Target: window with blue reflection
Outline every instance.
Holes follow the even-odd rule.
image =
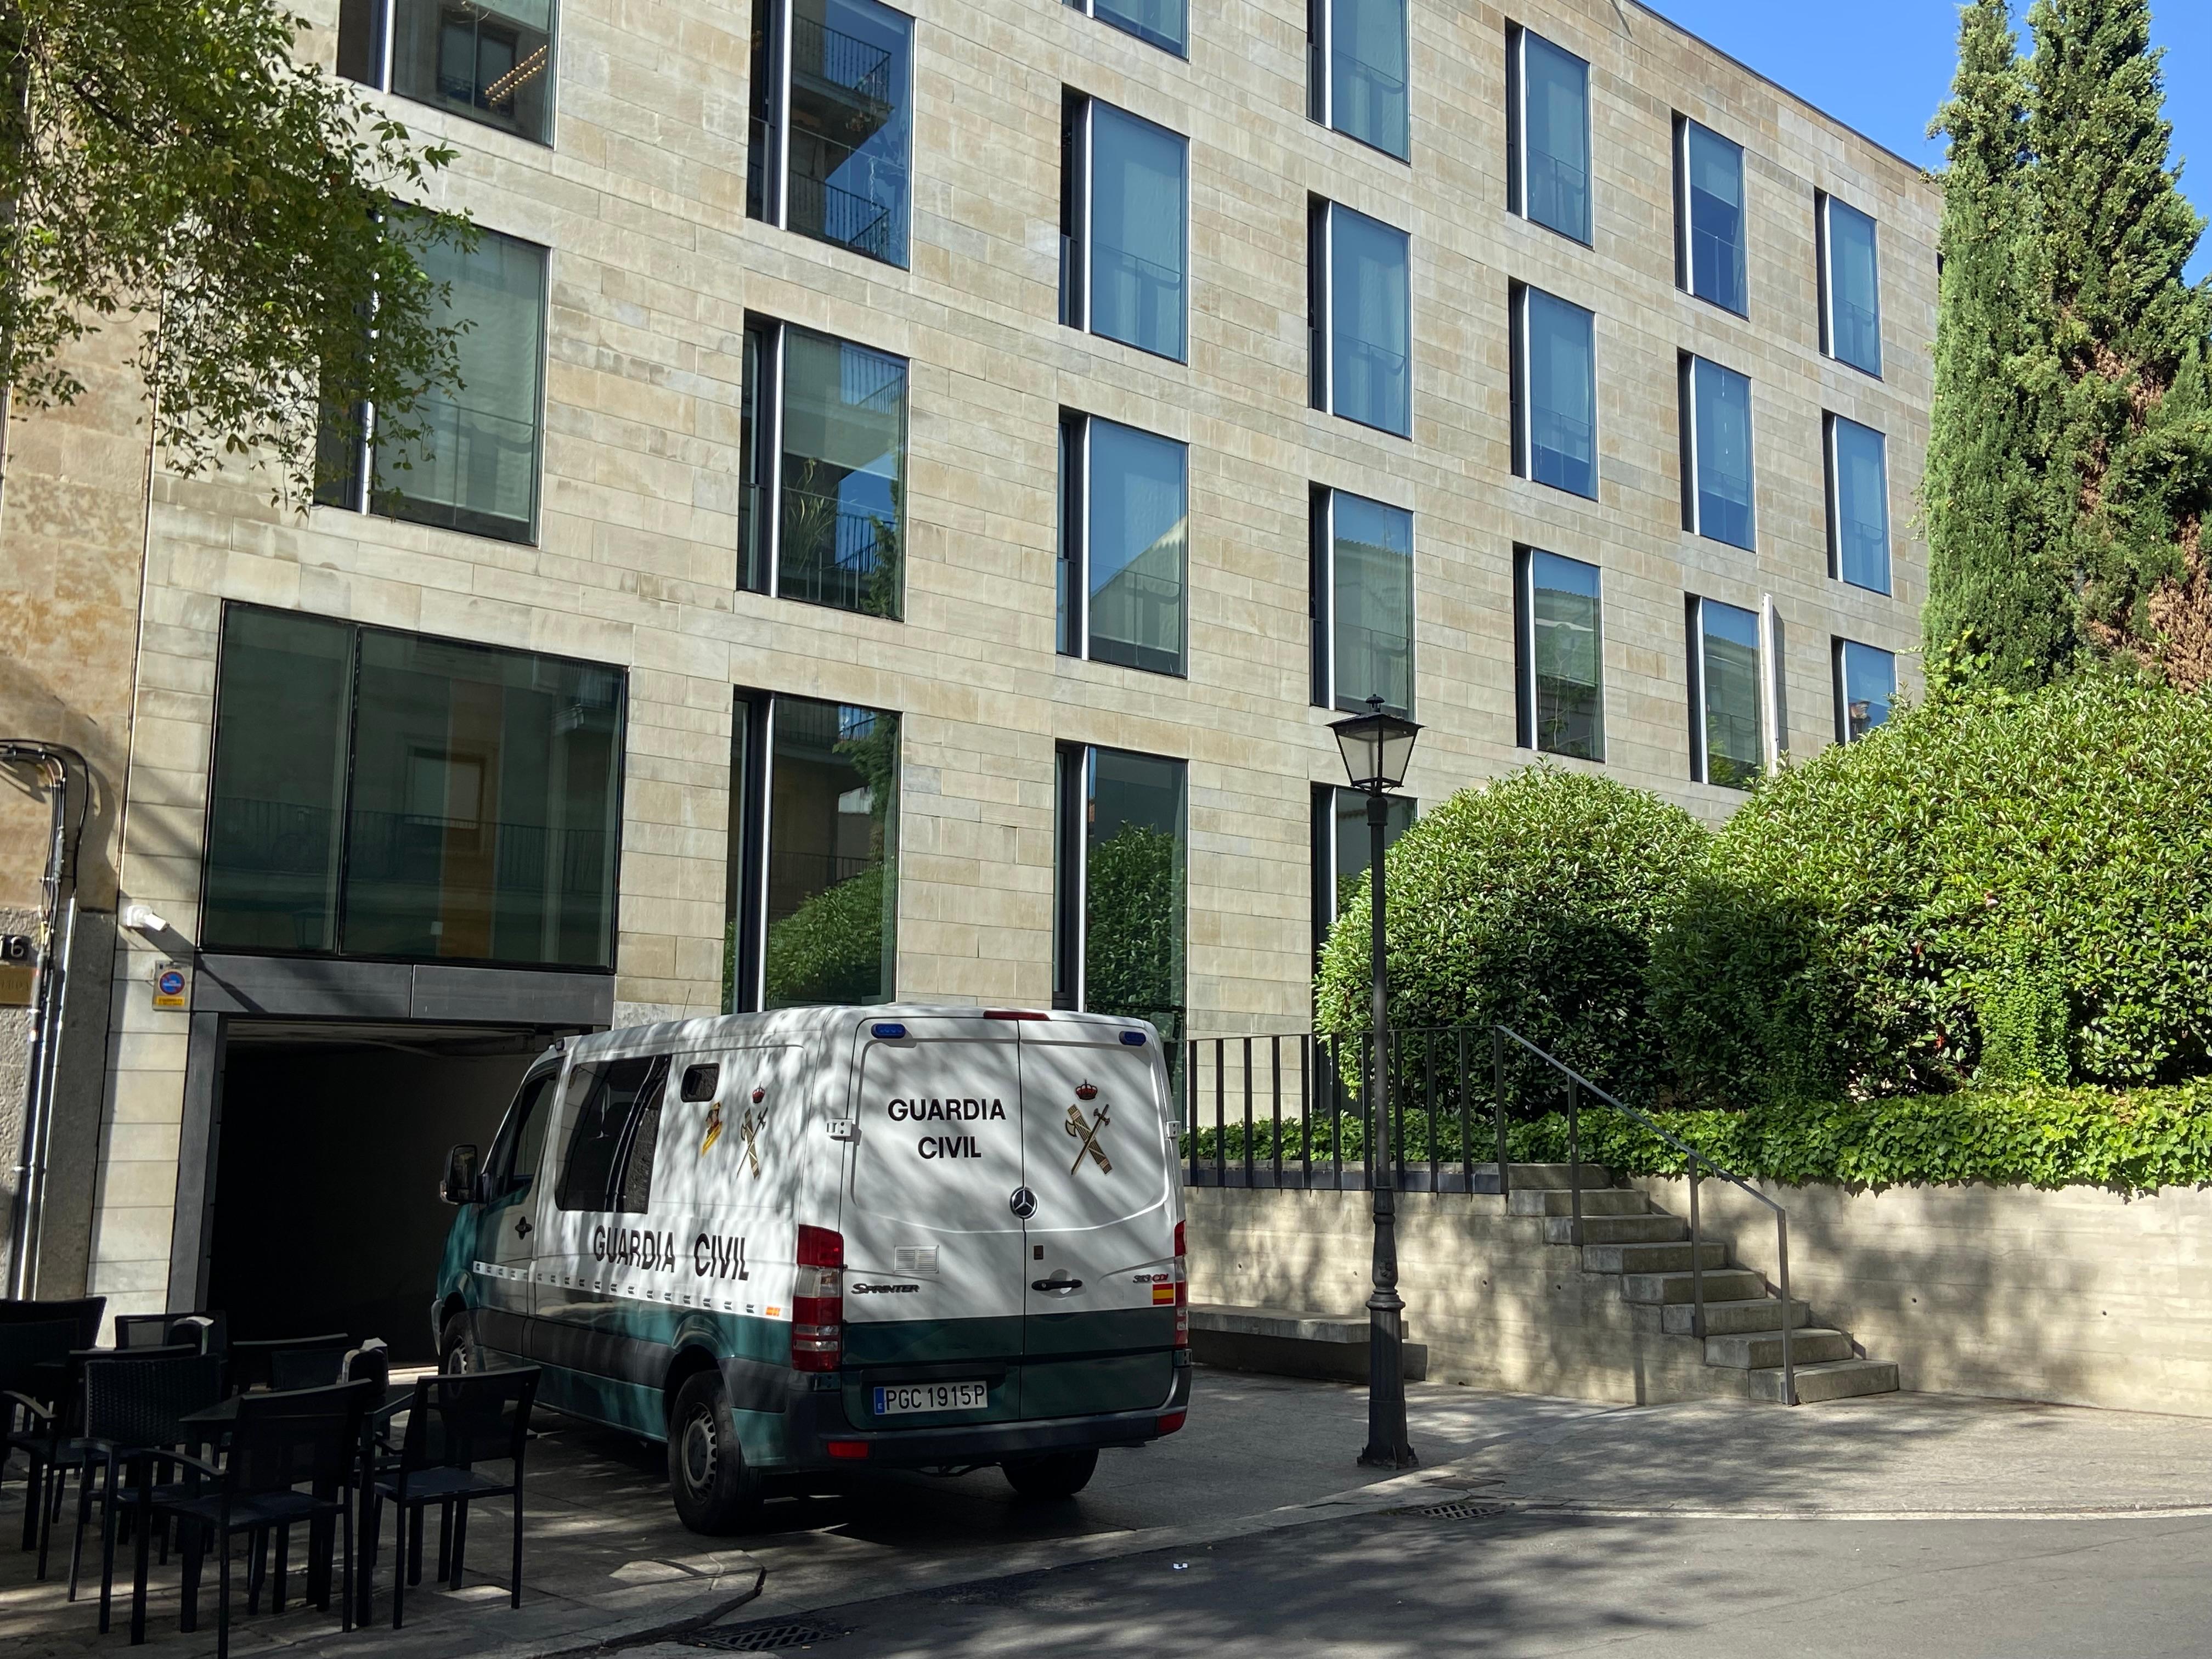
[[[1585,496],[1595,496],[1594,318],[1590,312],[1537,289],[1523,289],[1521,362],[1516,364],[1516,412],[1523,448],[1517,471],[1531,479]]]
[[[1741,148],[1693,121],[1684,120],[1679,156],[1682,279],[1691,293],[1739,313],[1748,314],[1746,270],[1743,152]]]
[[[1691,358],[1686,377],[1692,531],[1699,535],[1748,550],[1754,546],[1753,486],[1749,380],[1742,375],[1703,358]]]
[[[1881,331],[1876,228],[1873,218],[1831,198],[1823,198],[1826,258],[1824,285],[1826,303],[1824,324],[1830,356],[1875,375],[1881,373]]]
[[[1187,557],[1187,447],[1180,443],[1103,419],[1087,421],[1089,512],[1085,549],[1088,656],[1164,674],[1183,672],[1184,602]]]
[[[1183,137],[1095,100],[1091,107],[1089,319],[1092,331],[1181,362],[1186,357],[1185,319],[1187,141]]]
[[[1186,0],[1066,0],[1070,5],[1165,51],[1184,57],[1188,49],[1188,27]]]
[[[1598,762],[1604,759],[1602,704],[1601,573],[1596,566],[1539,550],[1524,550],[1516,571],[1521,746]]]
[[[1858,740],[1887,721],[1896,691],[1895,659],[1891,653],[1840,638],[1835,641],[1835,660],[1838,742],[1847,743]]]
[[[1591,240],[1589,161],[1589,67],[1584,60],[1525,30],[1517,33],[1518,77],[1514,89],[1518,99],[1518,208],[1528,218],[1587,244]]]
[[[1752,611],[1706,599],[1697,601],[1698,635],[1697,659],[1703,720],[1699,781],[1741,789],[1751,789],[1764,768],[1763,736],[1760,710],[1760,646],[1758,617]]]
[[[1364,712],[1371,696],[1381,696],[1386,709],[1409,717],[1413,708],[1413,514],[1402,509],[1343,491],[1332,491],[1329,497],[1331,571],[1329,609],[1331,690],[1335,708]]]
[[[1397,434],[1410,435],[1410,329],[1409,237],[1404,233],[1339,205],[1331,205],[1328,215],[1330,408],[1340,416]]]
[[[1886,594],[1891,591],[1890,558],[1884,437],[1881,433],[1839,416],[1829,416],[1830,540],[1835,574],[1846,583]]]
[[[1326,0],[1328,23],[1328,107],[1325,120],[1334,128],[1401,160],[1408,155],[1407,74],[1407,20],[1404,0]]]

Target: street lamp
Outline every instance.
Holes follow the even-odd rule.
[[[1388,713],[1379,695],[1368,698],[1369,712],[1332,724],[1352,788],[1367,795],[1371,900],[1371,1021],[1374,1061],[1370,1096],[1374,1115],[1375,1177],[1372,1185],[1374,1238],[1370,1314],[1369,1436],[1358,1462],[1364,1466],[1398,1468],[1412,1468],[1418,1460],[1407,1440],[1402,1358],[1404,1305],[1398,1293],[1395,1220],[1395,1170],[1390,1137],[1385,949],[1385,839],[1389,793],[1401,786],[1419,726],[1407,718]]]

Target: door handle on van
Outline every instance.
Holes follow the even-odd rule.
[[[1039,1291],[1069,1291],[1080,1288],[1085,1282],[1080,1279],[1065,1278],[1054,1278],[1032,1281],[1031,1289]]]
[[[518,1238],[526,1238],[533,1230],[532,1226],[526,1215],[518,1215],[515,1224],[514,1231]]]

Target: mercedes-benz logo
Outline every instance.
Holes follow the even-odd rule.
[[[1037,1207],[1037,1200],[1033,1191],[1025,1185],[1015,1188],[1009,1199],[1009,1209],[1016,1218],[1026,1220],[1034,1215]]]

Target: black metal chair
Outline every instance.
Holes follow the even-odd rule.
[[[26,1459],[26,1497],[22,1548],[28,1550],[36,1545],[40,1516],[46,1506],[42,1455],[50,1440],[51,1414],[65,1382],[70,1353],[79,1346],[80,1322],[71,1316],[38,1322],[0,1322],[0,1428],[5,1437],[0,1443],[0,1477],[15,1453],[21,1451]]]
[[[75,1322],[77,1339],[70,1346],[88,1350],[96,1345],[107,1298],[100,1296],[64,1300],[0,1300],[0,1325],[21,1323],[43,1323],[64,1318]]]
[[[217,1404],[223,1395],[221,1357],[187,1352],[150,1361],[139,1354],[89,1359],[85,1364],[81,1443],[89,1455],[82,1461],[68,1594],[73,1601],[77,1591],[88,1516],[96,1497],[102,1520],[99,1628],[104,1634],[110,1626],[118,1515],[131,1514],[142,1559],[154,1501],[186,1495],[184,1483],[158,1479],[162,1467],[178,1468],[177,1451],[205,1444],[209,1431],[187,1426],[180,1419]],[[143,1627],[143,1613],[137,1613],[133,1626]],[[95,1468],[100,1472],[97,1492],[93,1482]]]
[[[27,1409],[32,1419],[28,1431],[9,1436],[11,1447],[24,1450],[33,1461],[33,1479],[42,1492],[33,1514],[27,1514],[26,1547],[35,1542],[38,1553],[35,1576],[42,1581],[47,1575],[52,1527],[58,1519],[70,1473],[79,1470],[92,1453],[81,1437],[84,1370],[88,1364],[101,1360],[130,1363],[190,1356],[194,1350],[183,1346],[131,1350],[75,1349],[67,1352],[61,1364],[47,1370],[60,1380],[46,1403],[18,1395],[16,1403]]]
[[[258,1540],[278,1535],[272,1579],[271,1612],[283,1612],[286,1571],[283,1538],[290,1525],[308,1523],[311,1540],[321,1540],[323,1560],[309,1564],[311,1583],[319,1582],[319,1607],[329,1608],[331,1549],[343,1529],[342,1630],[352,1629],[354,1552],[349,1479],[359,1456],[362,1420],[375,1393],[375,1384],[363,1381],[323,1389],[242,1395],[229,1433],[228,1457],[221,1470],[198,1458],[179,1456],[174,1461],[191,1476],[184,1492],[153,1502],[153,1514],[174,1517],[185,1529],[181,1630],[196,1630],[202,1557],[210,1545],[220,1560],[216,1659],[228,1659],[231,1605],[231,1540],[241,1532]]]
[[[383,1502],[391,1502],[397,1511],[392,1613],[392,1628],[402,1627],[404,1587],[421,1579],[423,1510],[433,1503],[441,1507],[439,1575],[454,1590],[461,1587],[469,1506],[473,1501],[511,1496],[513,1513],[510,1605],[521,1606],[525,1456],[531,1412],[541,1371],[533,1366],[461,1375],[428,1375],[417,1377],[404,1437],[394,1455],[381,1460],[374,1478],[367,1553],[367,1570],[373,1574]],[[511,1476],[502,1481],[474,1468],[480,1462],[507,1462]]]
[[[332,1386],[341,1381],[345,1352],[354,1346],[351,1337],[343,1332],[308,1337],[236,1341],[229,1345],[232,1390],[241,1393],[258,1389],[286,1390]]]
[[[206,1353],[220,1355],[227,1353],[227,1321],[222,1312],[198,1310],[192,1312],[118,1316],[114,1322],[116,1347],[125,1349],[190,1343]]]

